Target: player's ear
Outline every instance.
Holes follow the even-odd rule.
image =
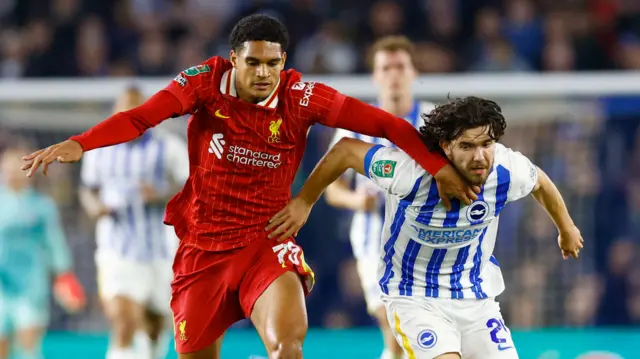
[[[442,150],[445,154],[446,156],[450,156],[451,150],[451,142],[445,141],[440,141],[440,146]]]
[[[234,49],[231,49],[229,55],[229,59],[233,66],[236,67],[237,67],[237,61],[238,57],[237,54]]]
[[[282,63],[283,69],[286,63],[287,58],[287,54],[288,53],[284,52],[282,54]]]

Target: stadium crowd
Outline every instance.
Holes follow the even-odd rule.
[[[348,74],[367,71],[366,56],[368,45],[375,39],[386,34],[406,34],[416,41],[417,66],[424,74],[472,71],[567,71],[615,69],[624,70],[640,69],[640,2],[629,0],[484,1],[424,0],[375,1],[363,0],[303,0],[281,1],[255,0],[128,0],[83,1],[79,0],[12,0],[0,2],[0,78],[43,77],[135,76],[170,76],[211,56],[228,54],[226,38],[230,25],[243,15],[259,11],[280,17],[290,29],[292,40],[289,65],[307,74]],[[588,100],[597,111],[579,121],[569,116],[537,117],[511,124],[504,141],[536,161],[558,184],[584,236],[587,250],[579,264],[562,262],[556,246],[553,225],[531,199],[514,204],[503,215],[496,254],[507,280],[507,291],[500,297],[507,322],[514,328],[557,326],[628,325],[640,323],[640,267],[636,258],[640,241],[640,111],[637,98],[601,98]],[[346,327],[374,324],[367,314],[348,240],[349,216],[320,202],[300,236],[307,258],[317,274],[317,285],[308,300],[311,326]],[[77,201],[78,166],[56,166],[42,186],[55,197],[60,207],[81,279],[90,293],[88,309],[79,316],[69,317],[57,310],[51,323],[54,329],[104,329],[104,320],[97,300],[93,254],[93,224],[81,211]],[[310,137],[309,146],[293,193],[324,152],[333,131],[316,128]],[[43,146],[72,134],[63,130],[23,130],[19,133]],[[2,113],[0,109],[0,145],[15,134],[2,129]]]

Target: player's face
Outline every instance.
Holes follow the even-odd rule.
[[[144,102],[144,97],[140,92],[133,90],[128,90],[119,97],[116,100],[114,107],[114,112],[118,112],[125,111],[129,110],[140,105]]]
[[[449,159],[465,178],[473,185],[482,185],[486,180],[493,164],[495,149],[495,140],[490,137],[488,133],[489,128],[485,126],[467,130],[455,140],[448,143],[442,143],[441,145],[445,153]]]
[[[280,44],[264,41],[249,41],[237,52],[232,50],[230,54],[230,59],[236,69],[236,84],[240,98],[255,103],[262,101],[268,97],[277,85],[286,60],[286,53],[283,52]]]
[[[404,96],[408,96],[411,92],[412,83],[416,79],[417,73],[409,53],[402,50],[392,52],[390,51],[379,51],[374,55],[373,64],[373,78],[380,88],[381,95],[396,100]]]
[[[11,188],[22,188],[28,186],[28,181],[20,169],[22,160],[21,158],[26,152],[22,153],[16,150],[9,149],[0,155],[0,177],[5,185]]]

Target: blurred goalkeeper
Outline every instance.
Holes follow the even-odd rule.
[[[72,261],[55,203],[50,197],[35,190],[17,167],[21,161],[21,153],[29,150],[23,145],[11,145],[0,154],[0,242],[0,359],[8,358],[10,349],[15,358],[30,359],[42,358],[40,345],[49,321],[49,297],[51,289],[51,274],[55,276],[53,290],[56,298],[63,308],[70,312],[76,312],[83,308],[85,301],[84,290],[75,276],[71,271]]]

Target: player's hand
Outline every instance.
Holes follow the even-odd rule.
[[[29,162],[21,168],[24,171],[28,170],[27,176],[32,177],[36,172],[41,165],[43,174],[47,175],[48,167],[52,162],[57,161],[61,163],[70,163],[79,161],[83,154],[82,146],[76,141],[68,140],[40,150],[23,157],[23,161]]]
[[[460,174],[451,164],[448,164],[438,171],[434,177],[436,181],[439,194],[443,204],[447,210],[451,210],[450,198],[457,198],[466,205],[470,205],[474,201],[478,199],[477,194],[481,192],[479,186],[471,186],[464,180]]]
[[[584,241],[581,234],[579,230],[576,226],[566,229],[560,230],[558,238],[558,244],[560,248],[563,259],[567,260],[570,256],[577,259],[580,251],[583,247],[583,243]]]
[[[71,313],[77,313],[85,306],[86,300],[84,289],[75,275],[70,272],[60,274],[56,277],[54,285],[54,296],[57,302],[66,310]]]
[[[265,229],[268,232],[272,231],[268,236],[269,239],[274,238],[279,235],[278,241],[284,240],[293,236],[297,236],[299,230],[306,222],[310,213],[313,204],[310,204],[298,196],[290,201],[289,204],[270,219],[269,223]]]

